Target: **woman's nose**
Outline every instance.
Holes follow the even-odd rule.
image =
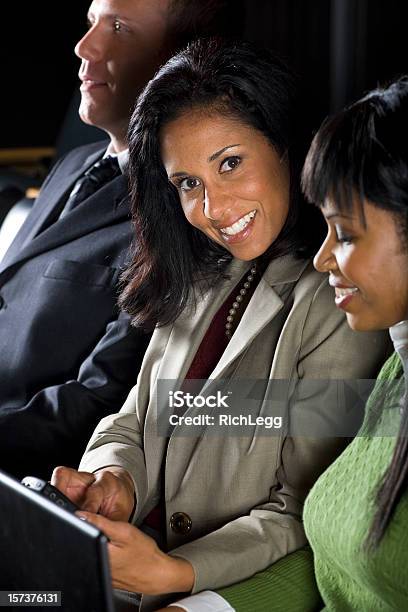
[[[203,212],[206,218],[215,221],[220,221],[225,211],[228,206],[228,202],[229,196],[222,192],[218,189],[213,187],[211,189],[205,188],[204,193],[203,208]]]
[[[315,269],[320,272],[328,272],[337,268],[337,262],[332,250],[332,244],[333,240],[329,233],[321,246],[319,250],[314,257],[313,262]]]

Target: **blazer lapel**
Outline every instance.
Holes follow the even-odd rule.
[[[158,379],[177,379],[183,381],[194,357],[214,316],[249,267],[249,263],[236,260],[231,263],[228,273],[230,278],[223,280],[216,288],[197,298],[197,302],[195,311],[186,309],[173,326],[170,335],[166,351],[177,354],[177,359],[169,359],[165,354],[158,375]],[[180,371],[180,363],[184,364]]]
[[[211,379],[220,378],[230,365],[245,349],[252,341],[257,334],[273,319],[283,306],[282,300],[272,287],[263,279],[262,279],[258,285],[247,307],[237,328],[221,358],[214,370],[210,376]]]
[[[248,262],[234,260],[228,271],[230,278],[225,280],[213,290],[197,300],[197,306],[195,311],[185,311],[174,324],[169,333],[169,337],[158,374],[158,380],[175,380],[180,384],[184,379],[193,359],[214,316],[225,300],[248,269]],[[246,309],[236,330],[218,364],[211,374],[211,378],[220,377],[222,373],[245,349],[259,332],[273,319],[284,305],[280,296],[286,285],[297,281],[308,264],[308,260],[297,260],[289,255],[271,262],[256,289],[249,304]],[[170,359],[170,354],[177,354],[177,359]]]
[[[297,260],[289,255],[272,261],[269,265],[257,287],[241,319],[237,328],[219,362],[210,376],[211,379],[220,378],[230,365],[246,348],[270,321],[276,316],[283,306],[281,296],[284,289],[288,284],[296,282],[309,262],[304,260]]]
[[[193,359],[214,316],[222,304],[248,269],[248,262],[241,262],[234,260],[229,269],[230,279],[225,280],[213,290],[209,292],[197,301],[197,307],[194,313],[185,311],[168,332],[168,337],[155,381],[170,380],[168,390],[176,390],[180,388]],[[243,316],[237,329],[215,369],[210,375],[209,379],[220,378],[234,360],[242,353],[255,337],[277,314],[284,305],[280,296],[289,283],[296,282],[309,262],[296,260],[290,255],[271,262],[263,276]],[[150,404],[156,408],[147,412],[145,426],[150,435],[157,435],[157,415],[166,414],[168,399],[157,394],[157,384]],[[189,439],[184,442],[191,451],[197,440]],[[203,393],[211,383],[207,382],[203,388]],[[146,455],[150,455],[150,450],[146,446]],[[170,440],[169,449],[174,445]],[[155,459],[152,452],[151,461]]]
[[[171,386],[174,390],[179,389],[212,319],[245,271],[249,269],[248,263],[235,260],[231,265],[229,271],[231,279],[224,279],[215,291],[207,292],[202,298],[198,297],[195,311],[187,308],[168,331],[168,337],[163,343],[165,347],[155,381],[169,381],[169,391]],[[151,436],[156,442],[160,440],[161,446],[159,450],[151,444],[146,444],[145,449],[147,464],[159,471],[167,443],[166,438],[157,435],[157,423],[158,415],[168,414],[168,397],[158,393],[158,384],[154,384],[152,388],[151,396],[149,401],[151,409],[147,411],[145,425],[145,435],[147,440]],[[194,444],[194,439],[185,440],[190,449],[190,443]],[[165,328],[154,333],[165,334]],[[172,444],[170,438],[169,449]]]

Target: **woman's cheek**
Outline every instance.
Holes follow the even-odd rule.
[[[187,197],[182,204],[183,211],[187,220],[195,227],[200,227],[200,217],[202,219],[202,211],[203,209],[202,202],[197,198],[187,200]]]

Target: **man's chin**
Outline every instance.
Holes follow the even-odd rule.
[[[97,127],[101,127],[101,122],[103,123],[100,112],[97,111],[99,109],[91,108],[87,105],[81,104],[78,111],[81,121],[86,124],[92,126]]]
[[[111,107],[109,113],[106,112],[107,101],[105,104],[96,104],[95,101],[91,102],[83,96],[78,113],[82,122],[88,125],[102,130],[107,133],[108,137],[126,141],[126,136],[129,118],[118,118],[119,112]]]

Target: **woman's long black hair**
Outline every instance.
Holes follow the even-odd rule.
[[[340,212],[350,213],[353,205],[359,206],[361,218],[364,224],[364,200],[393,214],[400,233],[403,248],[408,248],[408,152],[407,139],[408,117],[408,77],[404,77],[385,89],[377,89],[335,116],[324,122],[314,139],[306,159],[302,176],[302,184],[304,192],[309,201],[322,206],[328,196]],[[408,396],[405,392],[401,423],[391,462],[382,478],[376,497],[376,508],[374,518],[366,542],[368,548],[376,548],[383,537],[403,493],[407,491],[408,479]]]
[[[306,256],[312,253],[320,237],[319,222],[310,206],[310,217],[300,222],[302,211],[299,181],[300,165],[294,144],[297,136],[295,95],[293,78],[284,64],[266,51],[257,50],[247,43],[234,43],[213,39],[204,39],[193,43],[166,63],[148,85],[140,97],[131,120],[129,130],[129,166],[132,216],[135,230],[135,241],[132,260],[122,279],[121,307],[131,315],[134,324],[148,328],[156,324],[165,325],[176,319],[193,296],[192,287],[198,281],[206,286],[213,284],[223,275],[231,257],[228,251],[209,239],[186,220],[175,188],[168,180],[161,158],[160,145],[160,131],[164,125],[189,110],[199,108],[237,118],[265,135],[280,156],[287,155],[291,174],[291,194],[289,215],[281,233],[265,255],[269,259],[290,252]]]

